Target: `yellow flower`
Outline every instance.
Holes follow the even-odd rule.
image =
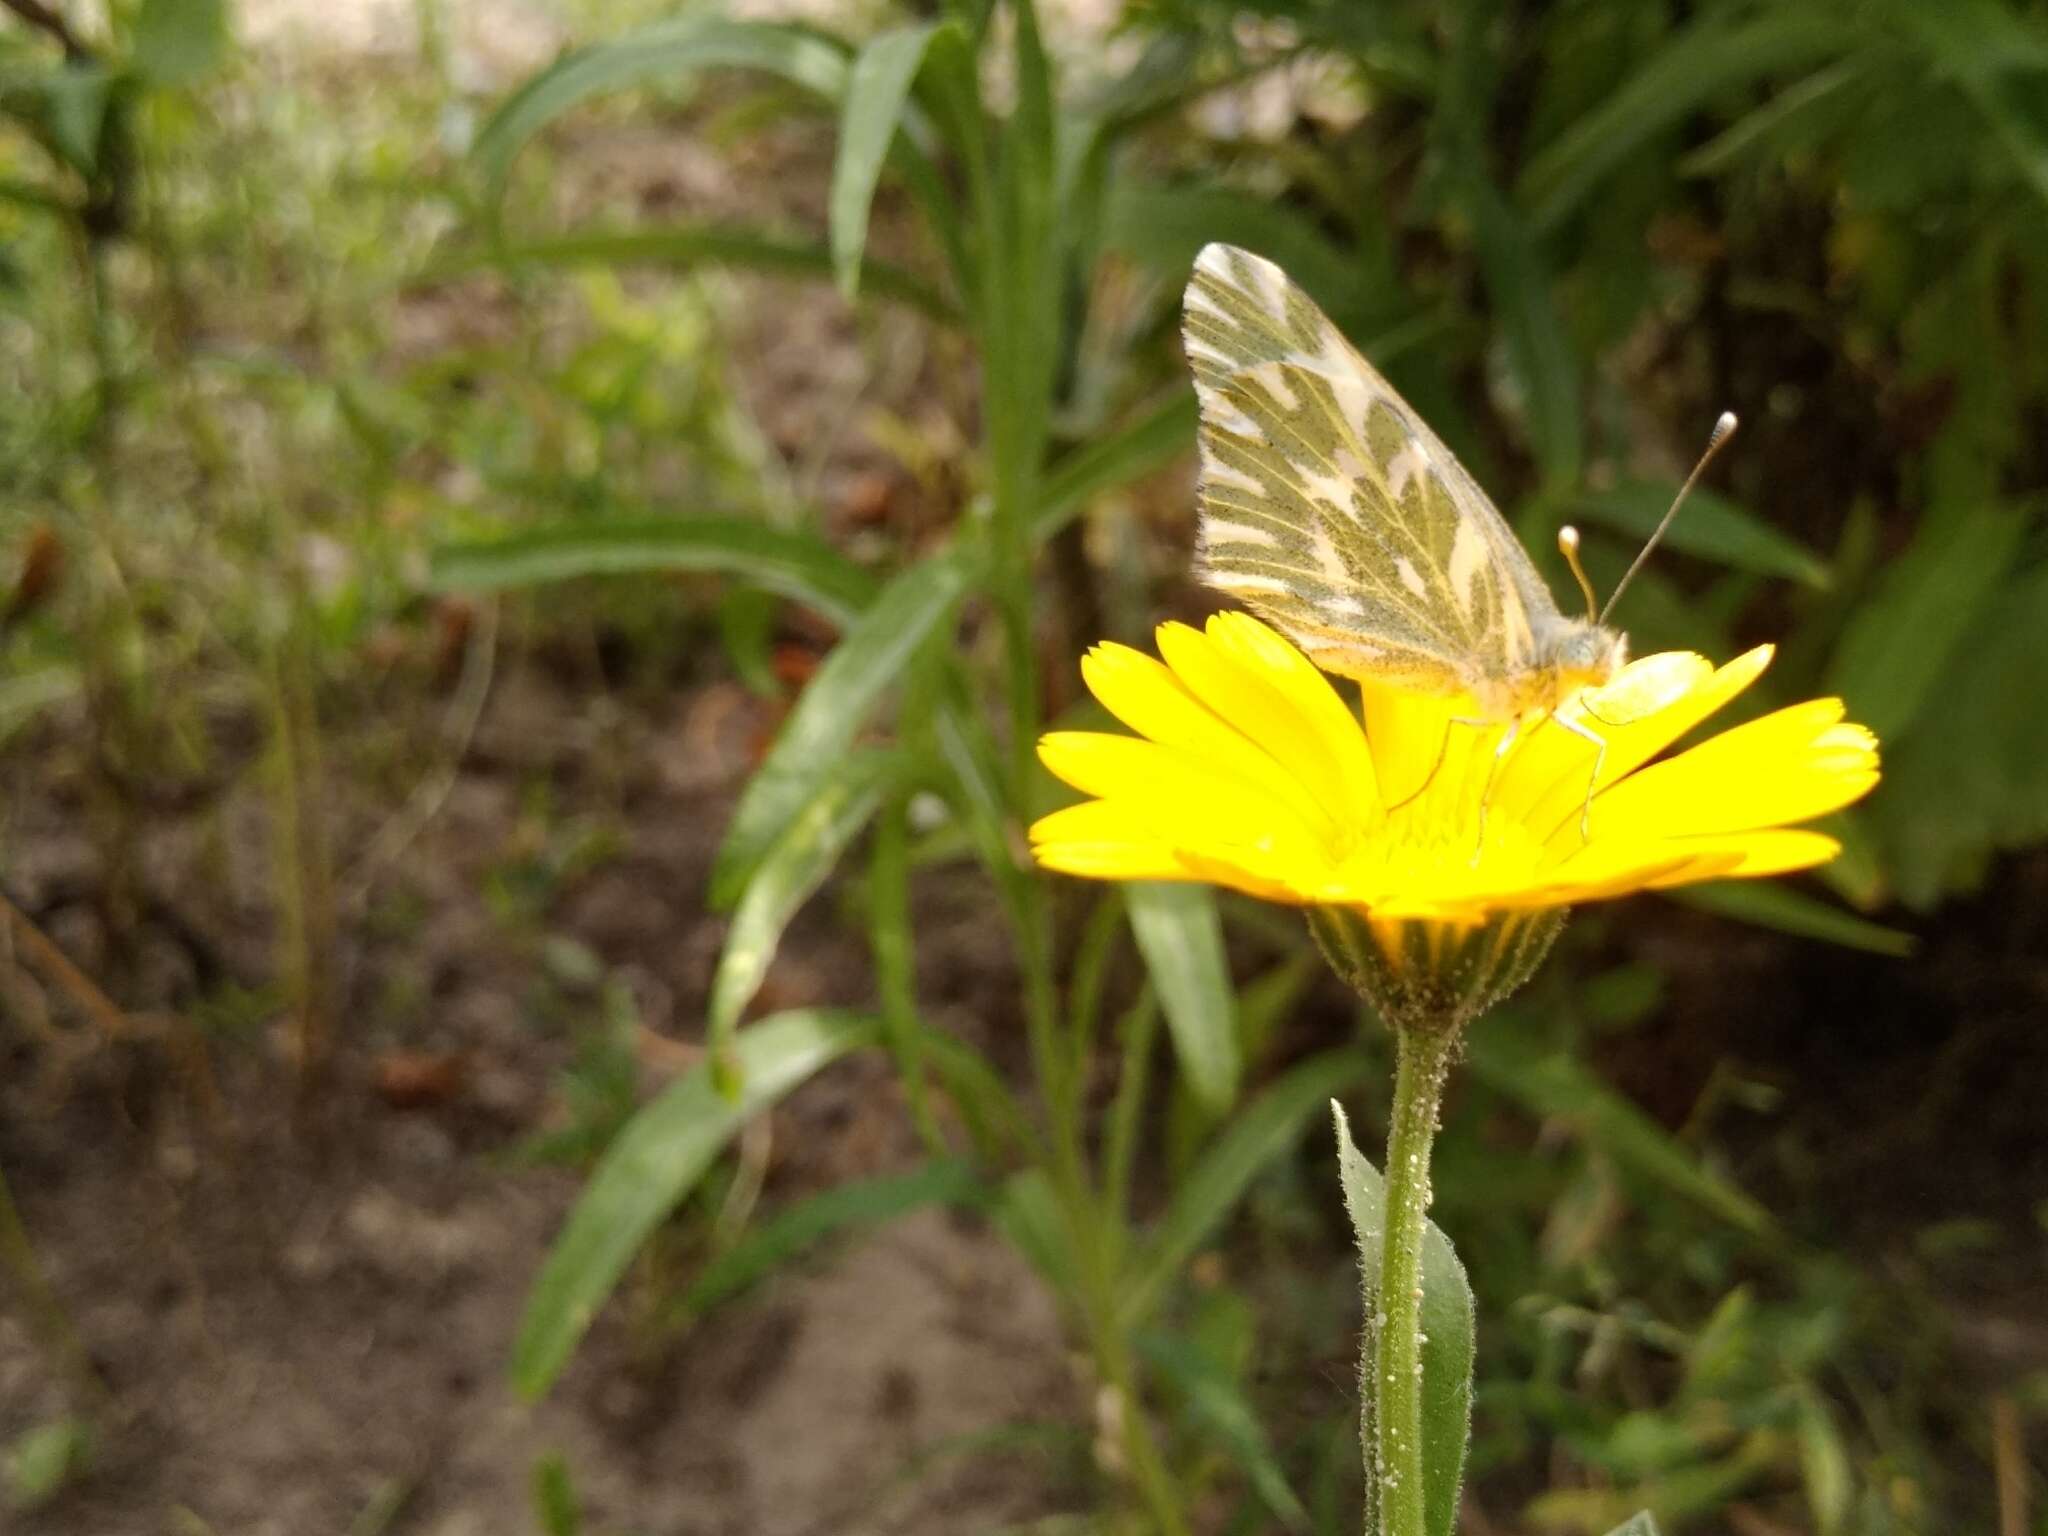
[[[1248,614],[1216,614],[1204,631],[1169,623],[1156,632],[1163,663],[1124,645],[1100,644],[1082,662],[1090,691],[1137,736],[1055,731],[1039,743],[1046,767],[1091,798],[1039,820],[1030,831],[1037,858],[1046,868],[1106,880],[1206,880],[1276,901],[1364,916],[1386,943],[1395,924],[1456,929],[1694,881],[1775,874],[1821,864],[1840,850],[1833,838],[1794,826],[1861,798],[1878,780],[1876,740],[1829,698],[1783,708],[1657,761],[1660,754],[1753,682],[1772,657],[1764,646],[1718,668],[1690,652],[1647,655],[1558,711],[1604,741],[1606,750],[1554,720],[1525,721],[1504,753],[1497,752],[1507,726],[1465,723],[1459,702],[1363,684],[1364,721],[1296,647]]]

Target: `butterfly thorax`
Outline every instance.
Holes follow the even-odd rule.
[[[1607,684],[1627,661],[1627,637],[1590,620],[1559,616],[1532,636],[1533,650],[1528,667],[1487,679],[1474,689],[1475,702],[1483,717],[1502,720],[1553,711],[1581,690]]]

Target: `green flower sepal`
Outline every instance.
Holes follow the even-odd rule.
[[[1484,923],[1462,925],[1436,921],[1373,919],[1350,907],[1324,906],[1309,910],[1309,925],[1332,968],[1396,1030],[1435,1034],[1460,1032],[1467,1023],[1505,999],[1533,975],[1563,927],[1564,908],[1539,908],[1498,914]]]

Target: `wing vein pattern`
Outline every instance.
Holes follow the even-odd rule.
[[[1470,692],[1482,696],[1535,664],[1538,637],[1564,623],[1548,590],[1498,512],[1443,444],[1304,293],[1276,265],[1234,247],[1212,244],[1199,257],[1184,300],[1184,341],[1200,404],[1201,558],[1205,579],[1276,625],[1326,669],[1438,693]]]

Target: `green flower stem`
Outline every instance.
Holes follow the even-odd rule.
[[[1420,1320],[1422,1257],[1430,1198],[1430,1158],[1448,1066],[1456,1047],[1458,1030],[1398,1029],[1396,1084],[1385,1171],[1384,1242],[1379,1280],[1374,1377],[1377,1442],[1370,1472],[1377,1484],[1382,1536],[1426,1536],[1423,1465]]]

